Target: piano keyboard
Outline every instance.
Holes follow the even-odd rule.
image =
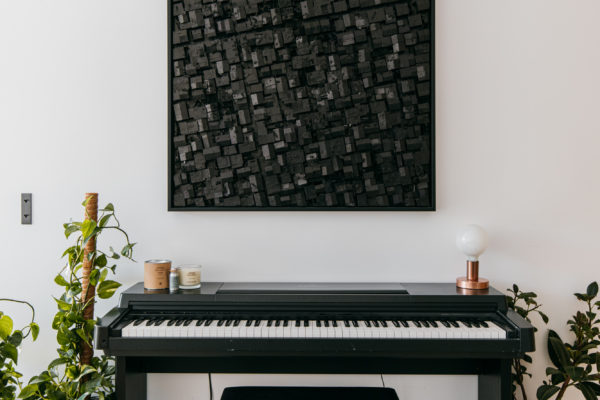
[[[459,320],[454,321],[444,320],[298,320],[244,320],[178,319],[152,318],[150,319],[137,319],[130,322],[121,330],[121,337],[140,337],[149,338],[172,337],[199,338],[257,338],[324,339],[444,339],[506,339],[506,331],[491,321]]]

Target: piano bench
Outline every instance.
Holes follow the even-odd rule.
[[[398,397],[394,389],[388,388],[366,387],[261,387],[244,386],[240,387],[229,387],[224,389],[221,400],[398,400]]]

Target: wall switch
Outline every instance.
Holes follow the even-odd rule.
[[[21,193],[21,224],[28,224],[28,225],[32,224],[32,193]]]

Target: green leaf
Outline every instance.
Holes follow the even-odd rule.
[[[43,371],[39,376],[34,376],[34,377],[30,379],[29,384],[34,384],[47,382],[51,380],[51,378],[48,372],[47,371]]]
[[[64,364],[68,363],[70,360],[66,358],[61,357],[52,361],[48,366],[48,369],[51,369]]]
[[[547,324],[549,321],[549,320],[548,316],[544,313],[540,311],[537,311],[541,318],[542,318],[543,322]]]
[[[598,283],[594,281],[595,282],[590,283],[587,288],[586,291],[587,294],[590,299],[594,298],[598,293]]]
[[[65,287],[69,285],[69,281],[68,283],[65,278],[61,275],[63,274],[59,274],[55,277],[54,282],[61,286],[65,286]]]
[[[95,389],[99,387],[102,381],[103,377],[102,375],[97,375],[99,376],[94,377],[86,382],[82,385],[82,391],[89,393],[94,393]]]
[[[21,331],[20,330],[16,330],[11,334],[13,335],[8,336],[7,341],[17,347],[21,344],[23,339],[23,335]]]
[[[576,381],[580,380],[583,376],[585,372],[583,368],[574,366],[565,366],[565,371],[571,379],[571,380]]]
[[[538,388],[536,395],[538,400],[546,400],[553,396],[555,394],[560,390],[558,386],[543,385]]]
[[[101,275],[99,281],[100,282],[104,281],[106,278],[109,270],[108,269],[104,269],[103,271],[102,269]]]
[[[85,238],[89,238],[92,233],[93,233],[95,228],[96,228],[96,223],[94,220],[90,220],[88,219],[83,222],[81,230],[83,235]]]
[[[113,296],[115,292],[121,285],[121,284],[115,281],[109,280],[105,280],[98,285],[97,292],[98,296],[103,299],[107,299]]]
[[[114,212],[114,207],[112,203],[108,203],[104,208],[99,211],[106,212],[104,211]]]
[[[513,292],[517,293],[519,290],[518,286],[515,284],[513,284]]]
[[[38,389],[38,385],[36,384],[30,384],[26,386],[25,386],[18,396],[18,398],[27,398],[37,393]]]
[[[100,273],[98,269],[94,269],[90,274],[89,277],[89,281],[90,285],[95,286],[97,285],[99,276],[100,276]]]
[[[65,301],[55,298],[54,299],[57,303],[58,306],[60,310],[67,311],[69,311],[71,308],[71,304]]]
[[[4,342],[4,348],[3,350],[6,357],[12,359],[16,364],[18,360],[18,352],[16,347],[12,344],[8,342]]]
[[[131,252],[136,243],[132,243],[125,245],[121,251],[121,255],[126,257],[130,257]]]
[[[67,239],[69,238],[71,234],[80,230],[80,227],[74,224],[64,224],[64,232],[65,236]]]
[[[106,255],[103,254],[96,258],[95,262],[96,266],[101,267],[101,268],[106,266],[107,264],[107,260]]]
[[[552,343],[552,339],[557,339],[562,345],[562,341],[557,333],[553,330],[549,330],[548,334],[547,347],[548,353],[550,358],[552,362],[556,367],[562,371],[564,371],[564,365],[556,352]],[[564,357],[564,353],[563,354]]]
[[[107,222],[108,222],[112,215],[113,214],[107,214],[109,215],[104,215],[99,221],[98,225],[99,227],[103,227],[106,226]]]
[[[0,338],[4,340],[12,333],[13,326],[13,322],[11,318],[7,315],[3,315],[0,319]]]
[[[577,389],[579,389],[582,393],[583,394],[585,399],[588,400],[597,400],[597,397],[593,389],[586,385],[582,383],[579,383],[575,385]]]

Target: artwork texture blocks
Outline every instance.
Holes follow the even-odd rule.
[[[170,209],[323,209],[358,210],[365,209],[432,210],[434,206],[433,41],[433,7],[429,0],[402,1],[396,0],[170,0],[170,47]]]

